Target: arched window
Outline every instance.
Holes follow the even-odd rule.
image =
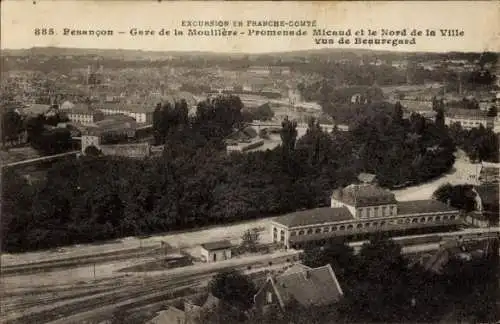
[[[299,235],[304,235],[304,230],[300,230],[298,234]]]
[[[345,230],[345,226],[343,225],[342,225],[338,228],[342,231]]]
[[[421,217],[420,220],[421,223],[425,223],[426,220],[425,217]]]
[[[316,235],[317,234],[321,233],[322,229],[321,228],[317,228],[315,231]]]
[[[397,221],[398,224],[403,224],[404,220],[403,222],[403,219],[400,219],[398,220]]]
[[[412,221],[412,223],[417,223],[418,222],[417,218],[413,218]]]
[[[290,236],[296,236],[296,231],[291,231],[290,234]]]
[[[428,216],[430,217],[427,217],[427,222],[429,222],[433,221],[433,217],[432,216]]]
[[[364,227],[370,227],[370,223],[366,223],[365,222]]]
[[[332,228],[332,231],[336,231],[337,229],[336,225],[335,227],[334,225]]]
[[[443,216],[443,220],[448,220],[448,215],[444,215],[446,216]]]
[[[330,230],[330,228],[328,227],[324,227],[323,230],[324,233],[328,233]]]
[[[359,229],[362,228],[363,225],[361,224],[357,224],[357,226],[355,226]]]
[[[348,231],[349,230],[353,229],[353,225],[351,224],[347,226]]]
[[[441,216],[436,216],[435,219],[436,221],[440,221],[441,220]]]
[[[456,216],[455,215],[451,215],[450,218],[450,220],[455,220],[456,218]]]
[[[373,221],[372,226],[377,227],[378,226],[378,222],[374,222]]]
[[[312,234],[313,233],[313,229],[308,229],[307,232],[307,234]]]

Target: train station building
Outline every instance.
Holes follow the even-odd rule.
[[[331,206],[296,212],[276,218],[271,222],[271,229],[272,241],[288,248],[298,248],[309,242],[322,241],[335,237],[346,237],[379,232],[385,232],[444,227],[462,224],[461,214],[459,210],[439,201],[433,200],[397,201],[393,193],[374,184],[352,184],[344,188],[335,190],[331,197]]]

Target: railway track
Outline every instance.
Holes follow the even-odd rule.
[[[44,272],[64,269],[107,262],[123,260],[141,257],[146,257],[162,255],[164,254],[164,250],[156,247],[145,247],[143,248],[137,248],[124,251],[116,251],[104,253],[97,255],[92,255],[66,258],[62,260],[52,260],[33,263],[4,266],[1,269],[2,276],[26,274],[32,274],[40,272]]]
[[[96,293],[75,301],[75,297],[69,297],[61,302],[48,298],[44,301],[41,299],[37,306],[43,304],[44,306],[30,312],[30,307],[34,303],[27,303],[18,307],[10,306],[16,309],[15,313],[4,314],[4,323],[15,324],[20,323],[27,324],[31,323],[35,324],[50,322],[88,312],[93,313],[97,309],[104,307],[112,308],[120,304],[124,304],[129,306],[133,305],[135,301],[147,300],[149,302],[167,299],[172,290],[191,287],[198,284],[204,280],[208,280],[218,272],[231,268],[236,268],[243,271],[249,269],[249,266],[254,269],[265,267],[271,264],[278,264],[293,260],[291,255],[282,255],[263,260],[256,261],[245,263],[245,262],[238,266],[230,265],[223,267],[201,271],[196,273],[184,272],[169,275],[168,277],[159,276],[139,278],[136,277],[132,282],[122,284],[119,289],[104,292],[100,294]],[[56,303],[53,307],[49,304]]]

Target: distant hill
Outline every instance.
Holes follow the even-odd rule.
[[[164,59],[166,55],[176,57],[180,56],[187,57],[239,57],[258,58],[264,56],[273,56],[286,57],[301,56],[305,57],[310,56],[325,56],[323,55],[342,56],[345,54],[360,56],[365,55],[371,55],[384,56],[388,55],[395,56],[435,55],[439,56],[443,55],[450,56],[474,55],[474,53],[463,53],[459,52],[441,53],[411,52],[377,51],[366,49],[316,49],[285,52],[259,53],[260,54],[248,53],[240,53],[236,54],[219,52],[195,51],[149,51],[137,50],[115,49],[93,49],[73,48],[51,47],[35,47],[28,49],[4,49],[0,52],[2,56],[93,56],[105,58],[111,58],[128,60],[129,59]]]

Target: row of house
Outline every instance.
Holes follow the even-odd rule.
[[[65,112],[70,120],[74,122],[89,125],[103,119],[103,116],[120,114],[131,117],[139,124],[151,124],[153,120],[153,113],[158,103],[163,104],[169,103],[173,105],[181,100],[185,100],[190,111],[196,108],[198,101],[192,94],[185,92],[182,92],[167,96],[159,96],[152,98],[148,98],[140,103],[116,102],[108,102],[88,104],[84,104],[80,103],[74,104],[68,101],[63,102],[59,107],[60,110]]]
[[[329,264],[321,267],[313,268],[297,263],[275,274],[269,274],[258,286],[259,288],[253,299],[253,309],[247,314],[265,313],[273,308],[285,311],[287,306],[297,303],[303,307],[333,305],[341,300],[344,294],[342,289],[332,268]],[[156,317],[146,323],[150,324],[200,324],[203,311],[210,311],[220,304],[222,300],[209,293],[207,294],[199,294],[193,297],[174,301],[164,310],[158,313]]]

